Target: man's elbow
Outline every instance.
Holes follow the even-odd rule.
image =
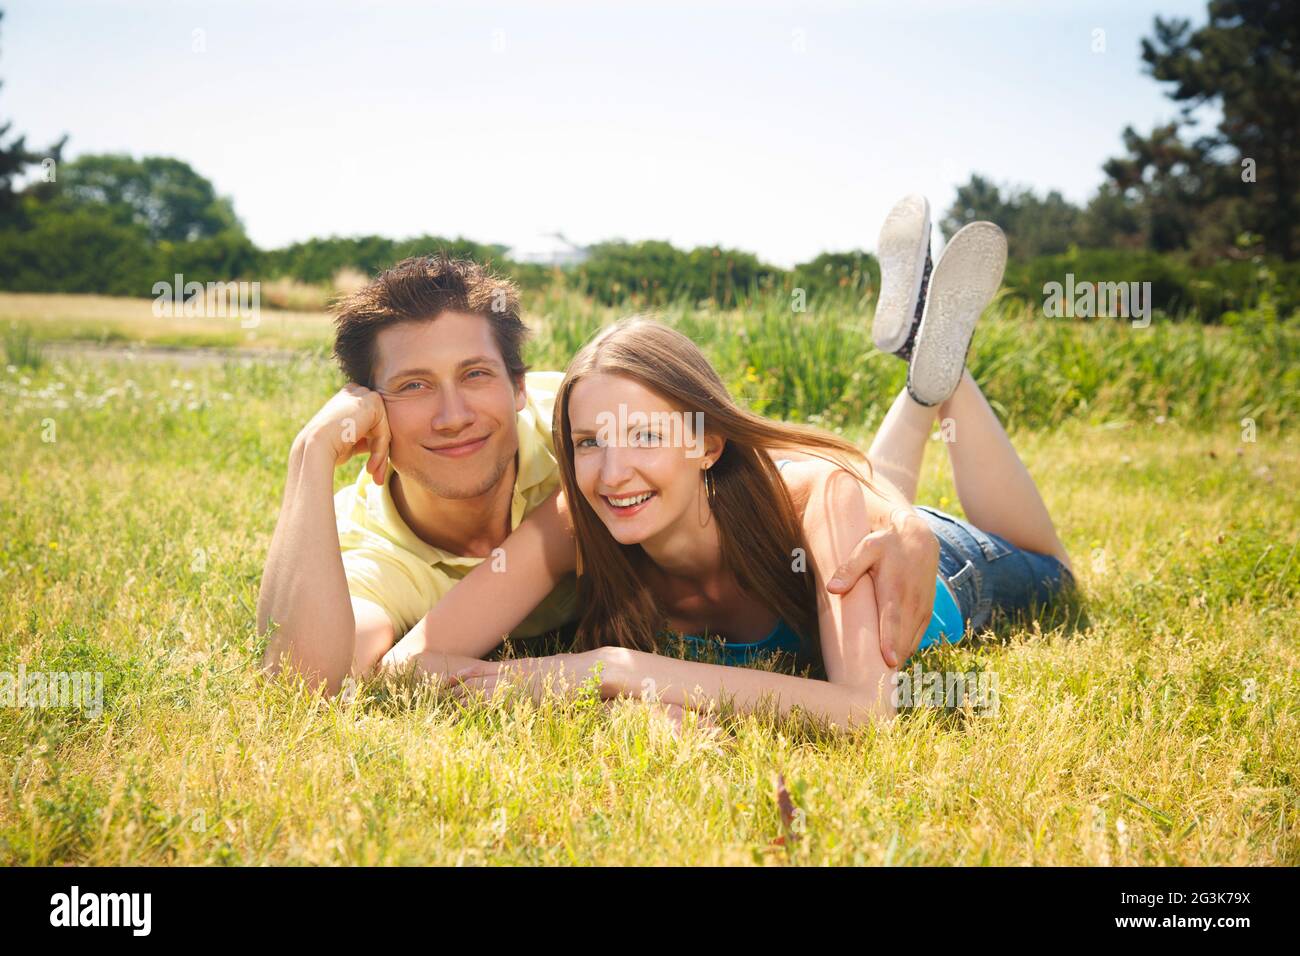
[[[314,660],[303,656],[299,647],[290,640],[284,638],[283,630],[276,632],[269,642],[261,660],[260,672],[267,680],[279,680],[285,675],[299,676],[309,691],[322,691],[326,697],[332,697],[341,690],[347,674],[329,662]]]

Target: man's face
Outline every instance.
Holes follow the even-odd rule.
[[[521,381],[516,392],[486,317],[446,311],[431,321],[404,322],[381,330],[376,337],[374,383],[383,396],[391,435],[390,460],[404,481],[412,480],[437,497],[460,499],[475,497],[489,492],[502,479],[518,449],[516,413],[524,407],[526,395]]]

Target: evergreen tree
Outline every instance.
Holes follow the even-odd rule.
[[[33,152],[27,148],[25,136],[19,136],[11,141],[7,142],[13,122],[6,121],[0,124],[0,229],[21,225],[23,221],[21,197],[15,186],[16,181],[23,176],[28,168],[48,158],[54,161],[57,176],[57,164],[61,158],[66,136],[43,153]],[[0,21],[4,12],[0,9]]]
[[[1176,128],[1162,126],[1145,138],[1124,131],[1129,157],[1106,166],[1116,184],[1152,202],[1148,218],[1155,249],[1196,244],[1192,233],[1210,228],[1232,213],[1244,212],[1241,218],[1263,236],[1267,251],[1292,260],[1300,247],[1296,220],[1300,205],[1300,17],[1289,0],[1209,0],[1207,23],[1193,31],[1189,20],[1155,20],[1154,37],[1143,41],[1142,56],[1152,77],[1174,86],[1167,95],[1181,104],[1183,120],[1173,126],[1192,126],[1195,109],[1212,104],[1223,112],[1216,130],[1187,145],[1178,142]]]

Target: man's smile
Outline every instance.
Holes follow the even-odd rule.
[[[470,439],[435,447],[425,446],[426,450],[442,456],[459,458],[474,454],[485,445],[490,436],[486,435],[476,439]]]

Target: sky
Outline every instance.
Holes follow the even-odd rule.
[[[1086,202],[1103,179],[1101,163],[1121,153],[1124,126],[1144,132],[1178,113],[1139,58],[1156,15],[1205,21],[1205,0],[813,2],[461,2],[252,2],[0,0],[0,114],[37,149],[69,133],[65,157],[102,152],[178,156],[229,195],[252,240],[264,248],[327,235],[441,235],[536,249],[556,230],[580,244],[616,238],[741,248],[785,268],[829,250],[874,249],[880,223],[897,198],[916,190],[929,197],[936,222],[972,173]]]

